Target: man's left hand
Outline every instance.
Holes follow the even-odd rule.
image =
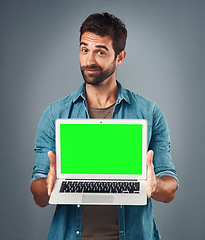
[[[156,190],[157,182],[157,178],[154,172],[153,157],[154,152],[151,150],[149,150],[146,157],[147,163],[147,197],[150,198],[155,191]]]

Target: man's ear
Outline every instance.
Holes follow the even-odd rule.
[[[117,57],[117,65],[121,64],[124,60],[126,56],[126,51],[124,50],[120,52]]]

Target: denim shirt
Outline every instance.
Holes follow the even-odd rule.
[[[154,150],[154,156],[153,161],[155,174],[158,176],[173,176],[178,182],[175,169],[172,160],[170,152],[170,139],[168,127],[166,120],[160,108],[153,102],[124,88],[117,81],[118,87],[118,97],[113,112],[113,119],[146,119],[148,123],[148,149]],[[32,180],[40,178],[46,178],[50,167],[50,163],[47,152],[51,150],[55,153],[55,120],[59,118],[89,118],[85,93],[85,82],[76,92],[65,97],[50,105],[44,112],[39,123],[35,141],[36,161],[33,170]],[[150,240],[161,239],[155,223],[152,207],[151,199],[148,199],[147,205],[143,206],[118,206],[118,213],[119,235],[120,240]],[[57,205],[48,236],[48,240],[76,240],[81,238],[81,229],[82,205]],[[79,139],[79,150],[81,143],[82,139]]]

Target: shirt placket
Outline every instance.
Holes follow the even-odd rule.
[[[125,231],[125,209],[123,205],[119,205],[121,206],[118,206],[118,217],[119,233],[119,239],[122,240],[126,240]]]
[[[77,240],[80,240],[81,239],[81,235],[82,221],[81,222],[82,216],[82,206],[78,204],[76,207],[77,207],[76,214],[76,222],[75,237],[76,235],[75,239]]]

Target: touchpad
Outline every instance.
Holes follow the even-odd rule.
[[[92,204],[99,203],[113,203],[114,201],[114,196],[108,195],[101,196],[91,195],[86,195],[88,194],[84,195],[83,196],[82,202],[85,203],[94,203]]]

